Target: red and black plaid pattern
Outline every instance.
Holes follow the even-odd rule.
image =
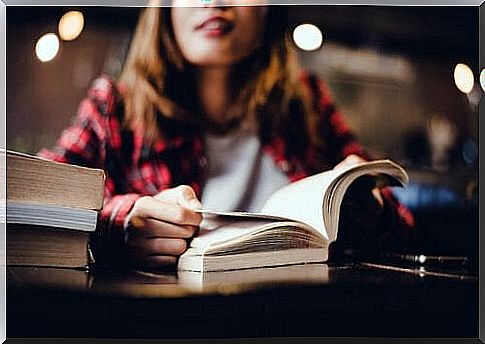
[[[104,206],[100,215],[100,233],[109,237],[121,237],[126,216],[137,199],[144,195],[153,195],[163,190],[182,184],[190,185],[200,197],[206,163],[203,141],[198,128],[159,116],[159,126],[163,132],[163,137],[154,142],[147,142],[142,126],[132,131],[123,126],[123,103],[120,96],[119,89],[109,77],[102,76],[93,82],[87,96],[80,104],[72,125],[63,131],[56,145],[50,150],[43,149],[38,153],[42,157],[61,162],[105,169],[106,175]],[[350,154],[364,155],[362,148],[354,139],[341,114],[334,106],[326,85],[320,80],[309,74],[302,74],[302,87],[308,87],[313,95],[315,109],[318,113],[318,120],[315,125],[325,142],[325,149],[309,144],[304,158],[287,156],[286,151],[287,142],[281,137],[273,140],[264,146],[264,152],[272,157],[275,163],[288,177],[290,181],[295,181],[326,168],[330,168]],[[393,225],[384,231],[405,236],[413,225],[413,218],[407,209],[397,202],[389,190],[382,190],[386,203],[384,217],[389,219],[385,223]]]

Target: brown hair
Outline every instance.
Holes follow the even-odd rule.
[[[198,100],[194,98],[195,92],[190,66],[187,66],[175,41],[171,23],[170,8],[148,7],[142,11],[119,82],[124,85],[125,125],[130,127],[143,126],[147,137],[152,138],[162,134],[157,124],[159,115],[198,125],[202,122],[196,110]],[[262,48],[234,67],[232,85],[244,85],[239,89],[233,90],[235,97],[242,98],[245,105],[245,124],[250,125],[257,129],[263,142],[267,142],[276,136],[286,136],[293,150],[301,151],[309,140],[307,121],[312,113],[310,103],[302,94],[295,54],[287,29],[287,15],[285,6],[269,6]]]

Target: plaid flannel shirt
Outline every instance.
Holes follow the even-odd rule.
[[[51,150],[44,149],[39,152],[39,156],[60,162],[102,168],[106,173],[104,205],[100,213],[100,225],[96,233],[99,242],[104,240],[104,245],[98,255],[106,254],[110,257],[120,251],[123,242],[125,219],[137,199],[145,195],[153,195],[165,189],[183,184],[190,185],[200,198],[207,163],[203,141],[199,129],[159,116],[159,124],[164,136],[155,142],[147,142],[142,127],[131,130],[122,125],[124,112],[120,89],[109,76],[103,75],[95,80],[89,90],[86,98],[81,101],[72,125],[63,131],[55,146]],[[342,115],[333,104],[328,88],[323,82],[310,74],[302,73],[302,86],[311,91],[318,116],[315,126],[326,142],[324,151],[310,143],[304,158],[287,155],[286,150],[286,141],[282,138],[277,138],[262,147],[264,154],[268,154],[292,182],[332,167],[350,154],[365,156],[361,146],[355,140],[344,120]],[[408,237],[413,227],[413,218],[409,211],[396,200],[389,189],[383,189],[382,192],[385,203],[382,215],[382,239],[391,238],[395,242]]]

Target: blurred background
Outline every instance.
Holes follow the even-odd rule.
[[[291,6],[290,19],[294,42],[298,49],[302,66],[326,79],[337,103],[357,137],[374,158],[390,158],[406,167],[412,179],[407,189],[396,189],[396,195],[415,215],[418,232],[418,250],[428,253],[478,256],[478,104],[483,92],[484,76],[478,63],[478,7],[464,7],[334,6],[321,5],[317,6]],[[103,72],[117,78],[121,70],[131,35],[136,24],[140,8],[94,7],[9,7],[7,11],[7,148],[35,154],[39,149],[53,145],[61,130],[69,124],[91,81]]]

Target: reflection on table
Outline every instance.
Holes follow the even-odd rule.
[[[121,271],[93,270],[89,271],[28,267],[7,267],[7,330],[10,337],[190,338],[296,336],[447,337],[478,337],[478,278],[462,270],[451,271],[369,263],[338,265],[316,264],[286,266],[270,268],[208,273],[165,271]]]

